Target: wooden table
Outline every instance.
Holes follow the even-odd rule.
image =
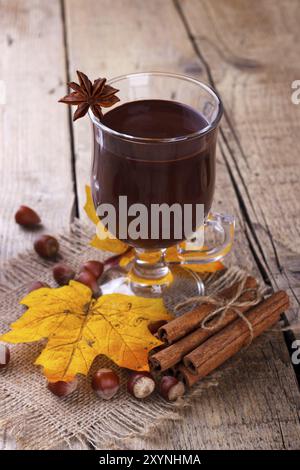
[[[237,238],[231,260],[255,272],[271,287],[288,289],[293,305],[288,314],[290,321],[296,319],[300,296],[300,204],[299,200],[300,152],[299,126],[300,120],[300,106],[291,102],[292,82],[300,77],[300,0],[0,0],[0,71],[1,89],[6,88],[6,99],[0,96],[0,158],[0,248],[1,263],[32,245],[32,234],[23,231],[15,224],[13,215],[19,204],[27,204],[37,209],[43,216],[47,231],[56,232],[71,222],[74,216],[83,217],[84,185],[89,182],[91,151],[90,125],[87,119],[72,125],[68,108],[56,102],[66,91],[66,80],[74,79],[76,69],[86,71],[90,77],[106,76],[110,77],[135,71],[162,70],[188,74],[213,85],[222,96],[225,107],[217,153],[217,186],[213,209],[236,214],[237,221]],[[177,424],[167,424],[148,440],[136,439],[130,446],[136,448],[214,449],[245,448],[300,449],[300,396],[296,378],[282,334],[277,337],[256,342],[244,355],[240,364],[227,370],[219,386],[206,392],[193,408],[184,412],[185,420]],[[4,448],[12,447],[14,442],[6,437],[2,442]]]

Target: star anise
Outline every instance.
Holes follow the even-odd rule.
[[[103,118],[101,107],[110,107],[119,101],[119,98],[114,94],[120,91],[106,84],[106,78],[99,78],[95,80],[93,84],[85,74],[77,70],[77,74],[79,79],[79,84],[72,82],[68,83],[68,85],[73,91],[58,101],[70,105],[78,105],[77,109],[73,117],[73,121],[84,116],[90,107],[94,115],[100,120]]]

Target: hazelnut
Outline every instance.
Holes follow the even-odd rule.
[[[10,360],[10,351],[7,345],[2,343],[0,343],[0,369],[1,369],[5,368],[8,364]]]
[[[62,381],[52,382],[48,382],[47,386],[50,391],[55,395],[59,397],[65,397],[69,395],[76,390],[78,385],[78,381],[76,377],[75,379],[69,382]]]
[[[131,374],[127,383],[127,388],[128,392],[136,398],[141,399],[145,398],[152,394],[155,388],[155,382],[153,378],[150,373],[146,372],[135,372]]]
[[[105,260],[104,261],[104,266],[111,268],[119,265],[120,259],[125,255],[129,253],[132,249],[129,245],[128,247],[123,253],[117,254],[111,256]]]
[[[85,285],[90,288],[95,296],[98,295],[99,291],[99,289],[96,278],[95,278],[91,272],[85,270],[85,271],[80,272],[75,278],[76,281],[81,283]]]
[[[46,283],[39,281],[35,281],[29,285],[28,290],[28,294],[33,291],[41,288],[45,287],[49,288],[50,286]]]
[[[112,398],[116,394],[118,390],[120,385],[120,381],[118,376],[115,372],[110,369],[102,368],[95,372],[92,378],[92,387],[98,396],[104,399],[108,400]]]
[[[111,268],[119,265],[119,263],[121,256],[122,256],[129,250],[125,250],[127,251],[121,254],[114,255],[106,259],[103,264],[108,267]]]
[[[40,224],[41,220],[39,216],[34,210],[27,206],[23,205],[21,205],[15,214],[15,219],[16,223],[22,226],[27,227],[33,227]]]
[[[34,243],[34,248],[38,255],[39,255],[44,258],[52,258],[56,256],[58,252],[59,248],[59,244],[57,240],[53,236],[47,235],[43,235],[37,239]]]
[[[102,275],[104,267],[103,263],[98,261],[92,260],[91,260],[84,263],[81,268],[80,271],[87,271],[91,273],[96,279],[97,280]]]
[[[63,263],[57,263],[53,268],[53,276],[56,282],[60,285],[67,285],[71,279],[72,280],[75,276],[75,271],[67,265]]]
[[[173,376],[167,375],[162,377],[159,388],[159,391],[162,397],[164,398],[168,401],[174,401],[178,398],[184,395],[185,391],[185,387],[183,382],[180,381],[176,378]]]

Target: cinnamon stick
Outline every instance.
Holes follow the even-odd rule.
[[[194,309],[172,320],[165,325],[158,329],[158,335],[160,339],[168,344],[171,344],[183,337],[200,326],[201,323],[207,315],[211,313],[215,308],[215,306],[211,304],[202,304]],[[238,291],[241,282],[237,282],[230,287],[223,290],[218,296],[225,299],[230,299],[234,297]],[[252,279],[256,282],[254,278],[250,278]],[[249,279],[250,277],[246,278]]]
[[[185,356],[183,362],[186,367],[189,371],[197,376],[197,380],[199,380],[207,375],[239,351],[242,347],[246,345],[251,338],[249,327],[243,319],[237,319],[218,333],[214,335],[194,350]],[[254,339],[273,325],[279,320],[280,314],[286,310],[289,306],[289,298],[285,291],[278,291],[262,302],[250,310],[247,315],[247,319],[251,324]]]
[[[194,374],[190,372],[184,364],[181,363],[177,365],[176,370],[174,370],[174,374],[178,380],[182,381],[187,387],[191,387],[201,379],[201,378],[198,374]]]
[[[218,319],[211,320],[211,326],[217,325],[212,329],[206,329],[198,328],[194,331],[171,345],[153,354],[149,360],[152,369],[156,371],[163,371],[170,368],[182,360],[183,356],[193,350],[198,346],[206,339],[217,332],[236,319],[238,316],[236,309],[229,309],[222,321],[218,324]],[[241,302],[245,302],[253,300],[256,298],[256,294],[255,289],[257,285],[255,278],[249,276],[246,280],[243,292],[237,301]],[[228,289],[222,292],[222,297],[228,298]],[[242,312],[246,311],[247,307],[240,307],[238,311]],[[217,308],[214,305],[213,308]]]

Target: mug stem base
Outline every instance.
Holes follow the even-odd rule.
[[[135,249],[135,258],[131,269],[129,275],[131,288],[135,295],[147,297],[161,297],[164,289],[168,287],[172,281],[173,277],[169,268],[165,260],[165,250],[149,250]]]

